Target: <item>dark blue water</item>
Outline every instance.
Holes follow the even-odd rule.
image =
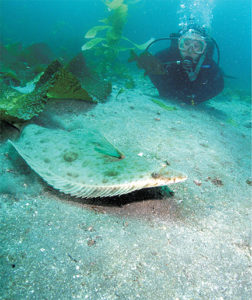
[[[98,20],[105,18],[107,13],[106,7],[101,0],[1,0],[1,16],[0,20],[1,42],[5,44],[8,43],[21,42],[25,45],[35,42],[45,41],[59,54],[63,51],[74,52],[78,51],[84,43],[84,34],[93,26],[98,25]],[[216,40],[219,46],[221,53],[221,66],[226,74],[237,77],[237,79],[232,81],[228,80],[226,84],[245,89],[250,89],[251,81],[251,22],[250,18],[251,8],[251,0],[215,0],[213,6],[211,24],[211,34]],[[138,43],[142,43],[153,37],[157,38],[167,36],[172,32],[178,31],[179,17],[178,13],[179,3],[184,1],[166,0],[140,0],[138,3],[129,5],[129,12],[128,21],[125,27],[124,35]],[[205,3],[213,3],[210,0]]]

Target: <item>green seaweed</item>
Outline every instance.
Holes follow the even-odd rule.
[[[42,86],[46,85],[50,86],[50,82],[52,79],[55,73],[60,70],[64,66],[57,60],[55,60],[49,64],[44,72],[41,76],[39,80],[36,85],[36,88],[38,88]]]
[[[92,102],[97,102],[89,95],[88,91],[83,88],[82,87],[80,82],[75,75],[67,70],[67,66],[65,69],[63,66],[57,59],[48,66],[44,73],[40,78],[40,79],[35,87],[43,86],[47,86],[47,96],[50,98],[58,98],[67,99],[65,98],[82,100]],[[80,69],[77,71],[80,72]],[[73,65],[72,68],[73,70]]]
[[[120,95],[125,92],[125,89],[123,88],[121,88],[118,92],[116,96],[116,100],[119,96]]]
[[[118,56],[120,52],[138,48],[142,50],[146,48],[146,43],[142,45],[139,45],[131,41],[127,38],[122,36],[123,30],[125,25],[127,21],[128,13],[128,5],[125,0],[107,0],[103,2],[107,6],[109,13],[108,17],[98,21],[105,25],[97,25],[88,30],[84,38],[89,39],[82,47],[82,51],[92,50],[95,56],[101,60],[98,65],[98,72],[105,74],[112,72],[122,77],[128,70],[122,67],[119,61]],[[130,47],[125,47],[120,44],[124,41],[125,41],[133,45]]]
[[[82,88],[78,79],[71,73],[64,69],[62,65],[57,61],[53,61],[47,68],[36,84],[35,89],[30,94],[24,94],[12,88],[4,83],[3,77],[0,88],[0,120],[4,120],[11,123],[14,122],[23,122],[29,120],[43,111],[47,101],[47,98],[65,98],[82,100],[96,103],[84,88]]]
[[[168,111],[173,111],[178,109],[174,106],[169,106],[160,101],[156,99],[152,98],[151,101],[156,104],[160,106],[162,108]]]
[[[105,41],[105,38],[94,38],[84,44],[82,47],[82,51],[85,51],[93,48],[99,44],[100,42]]]
[[[111,27],[110,25],[97,25],[99,26],[95,26],[90,29],[85,35],[85,38],[88,39],[95,38],[97,33],[100,31],[102,31]]]
[[[0,94],[1,94],[0,109],[0,120],[4,120],[8,122],[23,122],[29,120],[33,117],[38,115],[39,113],[43,111],[47,100],[46,90],[40,89],[35,90],[29,94],[23,94],[3,84],[2,83]]]
[[[124,0],[105,0],[105,3],[108,8],[112,10],[115,9],[119,8],[122,4],[123,4]]]
[[[100,101],[105,101],[110,94],[111,94],[112,88],[112,84],[109,82],[103,79],[99,74],[89,67],[87,66],[83,53],[80,53],[74,57],[68,64],[66,67],[67,70],[77,77],[80,81],[81,85],[90,95],[94,97]]]
[[[48,90],[47,95],[50,98],[66,98],[82,100],[92,102],[94,102],[92,98],[85,89],[82,88],[80,83],[79,81],[74,75],[63,68],[62,68],[54,74],[53,78],[52,83]]]
[[[232,118],[228,118],[226,121],[227,123],[235,127],[238,127],[238,123],[233,119]]]

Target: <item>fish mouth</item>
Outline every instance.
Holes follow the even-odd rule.
[[[163,183],[164,185],[181,182],[187,180],[188,176],[179,172],[166,167],[163,168],[157,172],[155,172],[151,173],[151,177],[155,180],[160,183]]]

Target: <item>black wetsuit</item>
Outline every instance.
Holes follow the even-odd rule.
[[[221,92],[224,87],[224,82],[222,72],[221,70],[215,62],[212,57],[213,50],[207,52],[205,59],[195,81],[190,81],[186,72],[182,65],[179,65],[175,63],[169,64],[167,68],[167,74],[163,75],[156,75],[150,74],[149,77],[158,90],[161,97],[169,98],[173,98],[186,103],[192,103],[192,99],[196,104],[212,98]],[[169,48],[157,53],[156,55],[162,63],[167,63],[183,60],[177,47],[171,47]]]

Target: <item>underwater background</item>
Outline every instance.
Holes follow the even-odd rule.
[[[245,0],[67,0],[0,0],[0,244],[0,299],[48,299],[133,300],[137,299],[184,300],[198,299],[243,300],[251,299],[251,264],[252,250],[251,227],[251,127],[251,0]],[[127,20],[123,20],[123,14],[118,15],[118,24],[124,25],[118,36],[127,37],[122,41],[125,48],[133,46],[138,54],[144,49],[141,45],[153,38],[167,37],[183,27],[192,14],[199,24],[206,26],[220,48],[220,65],[225,74],[235,78],[225,78],[225,89],[217,96],[199,105],[187,104],[170,99],[163,99],[144,72],[128,62],[130,51],[119,51],[120,63],[113,60],[113,51],[106,56],[106,47],[94,47],[82,52],[85,58],[79,54],[88,41],[94,42],[95,38],[86,39],[85,34],[94,35],[94,26],[103,25],[100,21],[112,14],[111,3],[126,3],[128,7]],[[158,165],[166,168],[173,184],[130,192],[138,187],[139,180],[150,173],[152,178],[158,177],[154,169]],[[86,187],[87,183],[100,186],[123,182],[126,186],[104,190],[113,197],[90,198],[80,197],[84,195],[99,196],[103,191]],[[150,48],[154,52],[166,47],[169,42],[163,41]],[[121,196],[113,196],[118,191],[129,192]],[[91,64],[86,68],[85,59]],[[95,48],[95,55],[90,54]]]
[[[139,44],[145,42],[151,38],[167,37],[170,33],[179,31],[180,20],[185,14],[180,8],[181,4],[195,2],[200,12],[206,10],[206,14],[202,17],[201,24],[206,24],[211,28],[210,33],[219,45],[221,56],[220,64],[226,74],[236,77],[236,81],[231,81],[231,86],[235,85],[244,89],[251,90],[251,0],[243,0],[187,1],[165,0],[141,0],[129,6],[128,19],[124,29],[124,35]],[[99,0],[32,0],[1,0],[1,16],[0,20],[1,38],[2,43],[22,42],[23,46],[38,42],[46,42],[57,54],[62,50],[75,53],[79,51],[84,42],[84,34],[106,15],[106,8],[103,2]]]

